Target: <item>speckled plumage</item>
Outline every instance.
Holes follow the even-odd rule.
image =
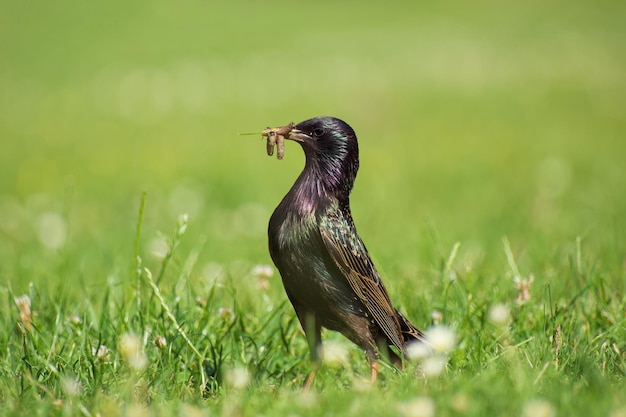
[[[381,346],[394,346],[404,355],[408,341],[424,339],[422,333],[416,328],[393,307],[365,246],[357,233],[350,210],[349,198],[359,166],[357,137],[351,127],[339,119],[330,117],[317,117],[297,124],[287,138],[299,142],[305,152],[306,162],[304,169],[290,190],[272,214],[269,224],[269,247],[271,256],[282,277],[285,289],[307,336],[313,362],[319,362],[318,349],[321,344],[320,332],[322,327],[338,331],[365,350],[372,365],[372,375],[375,380],[375,365]],[[397,366],[402,362],[394,352],[386,352]]]

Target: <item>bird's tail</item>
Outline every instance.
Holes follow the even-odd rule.
[[[413,342],[425,342],[426,338],[422,331],[417,328],[411,323],[400,313],[396,309],[396,315],[399,323],[403,339],[405,344]]]

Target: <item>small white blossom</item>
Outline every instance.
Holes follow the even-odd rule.
[[[139,403],[134,402],[127,405],[124,415],[128,416],[137,417],[149,417],[150,415],[149,409],[144,405]]]
[[[234,314],[233,310],[231,308],[221,307],[218,310],[218,314],[222,319],[226,321],[230,321],[233,318]]]
[[[164,335],[157,335],[154,339],[154,343],[158,348],[162,349],[166,347],[167,347],[167,341]]]
[[[553,405],[549,401],[542,399],[536,399],[532,400],[525,405],[522,412],[522,417],[554,417],[556,413]]]
[[[161,259],[165,258],[170,250],[169,246],[163,239],[159,237],[154,237],[148,244],[149,248],[149,252],[157,259]]]
[[[67,235],[67,226],[66,222],[60,214],[52,212],[48,212],[41,214],[38,220],[38,237],[42,244],[50,249],[58,249],[65,244]]]
[[[405,417],[434,417],[435,413],[435,403],[431,398],[427,397],[418,397],[411,400],[405,402],[399,405],[398,408],[401,414]]]
[[[431,318],[433,322],[435,325],[439,325],[441,322],[443,318],[443,314],[439,311],[438,310],[434,310],[431,314]]]
[[[358,377],[353,378],[352,384],[352,388],[354,391],[363,393],[367,392],[371,390],[373,386],[371,379],[360,376],[356,376]]]
[[[426,343],[417,341],[413,341],[408,344],[406,349],[409,360],[421,360],[431,355],[432,351],[430,347]]]
[[[19,315],[20,319],[28,331],[32,330],[32,323],[31,300],[28,295],[23,295],[15,298],[14,297],[14,301],[19,311]]]
[[[130,367],[136,370],[142,370],[147,364],[147,358],[143,352],[140,338],[134,334],[126,333],[121,337],[119,345],[120,351],[128,363]]]
[[[245,368],[240,367],[236,367],[231,369],[227,370],[225,377],[226,382],[229,387],[236,390],[239,390],[247,387],[250,382],[250,376],[248,372]]]
[[[325,343],[322,352],[323,362],[327,365],[334,368],[339,368],[345,364],[348,360],[348,350],[345,345],[340,342],[331,340]]]
[[[257,280],[256,287],[256,288],[262,291],[265,291],[269,289],[270,287],[270,281],[266,278],[260,278]]]
[[[318,405],[319,399],[318,401],[318,396],[316,392],[312,390],[309,391],[301,390],[296,393],[296,402],[299,406],[303,408],[310,409]]]
[[[447,276],[449,281],[452,282],[456,281],[457,279],[457,273],[453,270],[452,270],[448,272]]]
[[[456,342],[456,336],[454,331],[448,327],[439,325],[440,326],[435,326],[429,329],[425,332],[426,339],[430,342],[430,346],[432,350],[436,353],[445,353],[449,352],[454,349]]]
[[[496,304],[490,308],[488,315],[489,320],[494,324],[498,326],[505,326],[509,322],[510,318],[510,308],[505,304]]]
[[[447,362],[447,357],[440,355],[435,356],[431,356],[424,359],[421,363],[421,369],[426,377],[432,377],[440,375],[445,369]]]
[[[62,385],[63,389],[68,397],[75,397],[80,395],[82,389],[81,385],[79,381],[73,378],[67,376],[62,378]]]
[[[207,415],[203,409],[191,404],[185,404],[181,406],[181,411],[179,415],[181,416],[188,417],[204,417]]]
[[[102,361],[103,360],[107,359],[109,355],[108,353],[109,353],[108,347],[104,345],[101,345],[96,348],[97,347],[92,347],[92,356],[96,357],[97,359]]]
[[[530,292],[532,285],[534,281],[534,275],[530,273],[528,279],[524,279],[517,276],[514,277],[513,280],[515,288],[518,290],[518,296],[516,300],[517,304],[523,304],[528,301],[529,301],[531,297]]]
[[[256,276],[257,280],[256,287],[259,289],[264,291],[270,289],[270,282],[269,278],[270,278],[274,275],[274,271],[272,267],[268,265],[256,265],[252,271],[253,275]]]
[[[272,267],[268,265],[256,265],[253,269],[252,273],[257,277],[260,278],[270,278],[274,275],[274,271]]]
[[[196,305],[202,308],[205,308],[207,304],[207,300],[205,297],[198,295],[195,299]]]
[[[463,393],[459,393],[452,397],[451,405],[452,409],[459,413],[465,413],[469,408],[471,404],[471,400],[470,400],[469,396]]]

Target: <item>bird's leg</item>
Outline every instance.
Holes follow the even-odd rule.
[[[379,350],[375,347],[374,343],[368,342],[367,346],[365,350],[367,360],[370,365],[370,379],[373,384],[377,381],[379,364],[380,354]]]
[[[370,362],[370,379],[372,383],[375,383],[377,379],[378,371],[378,365],[379,367],[378,361],[374,361],[376,360]]]
[[[307,377],[304,384],[303,385],[303,389],[305,392],[309,391],[313,384],[316,374],[319,369],[321,364],[320,362],[315,362],[317,363],[313,363],[313,368]]]
[[[401,357],[392,350],[390,346],[387,345],[387,341],[379,340],[378,343],[378,348],[377,353],[381,356],[387,361],[392,363],[397,369],[403,369],[403,362]]]
[[[309,348],[310,358],[312,365],[312,369],[307,378],[303,386],[304,391],[308,391],[312,385],[317,372],[321,366],[323,355],[321,340],[321,325],[314,315],[309,313],[302,316],[299,313],[298,316],[306,336]]]

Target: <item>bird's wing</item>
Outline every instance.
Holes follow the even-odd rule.
[[[365,306],[367,310],[391,342],[402,351],[404,345],[399,322],[386,290],[376,270],[364,244],[358,235],[349,212],[343,211],[338,209],[328,210],[319,222],[320,232],[327,250],[347,280],[350,286]]]

